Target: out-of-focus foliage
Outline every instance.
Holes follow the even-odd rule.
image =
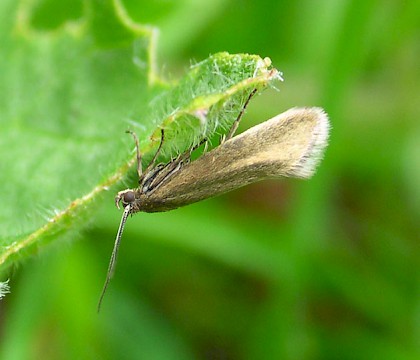
[[[251,103],[240,129],[248,127],[293,106],[312,105],[325,107],[333,126],[329,148],[316,176],[308,181],[263,182],[224,196],[164,214],[138,214],[127,222],[117,268],[99,317],[95,311],[120,215],[113,205],[113,192],[108,192],[80,216],[70,239],[57,241],[55,246],[24,262],[7,275],[11,292],[0,301],[0,359],[73,359],[77,358],[132,359],[376,359],[418,359],[419,310],[418,245],[420,202],[420,103],[415,99],[420,92],[419,41],[420,5],[415,1],[267,1],[123,1],[128,14],[136,23],[157,25],[161,30],[157,68],[175,78],[186,72],[192,58],[198,61],[215,52],[252,53],[270,57],[285,79],[277,91],[270,89]],[[80,147],[93,138],[108,154],[104,163],[94,163],[88,153],[80,168],[95,167],[95,175],[116,169],[115,161],[125,158],[132,147],[131,139],[123,138],[124,126],[105,127],[92,127],[99,137],[81,138]],[[43,1],[37,2],[33,25],[41,31],[55,31],[67,21],[77,22],[85,6],[94,12],[100,1]],[[82,107],[75,109],[64,108],[66,93],[63,88],[51,113],[49,135],[60,122],[68,121],[69,127],[77,114],[90,114],[92,123],[101,124],[99,104],[88,105],[80,94]],[[115,77],[116,69],[93,79],[103,85],[101,96],[116,97],[122,109],[126,95],[124,82],[136,83],[136,79]],[[125,35],[122,29],[102,32],[99,20],[95,40],[117,52]],[[34,103],[21,105],[27,112],[42,113],[43,91],[33,94]],[[15,20],[5,7],[0,15],[0,30]],[[63,137],[51,151],[72,150]],[[70,78],[63,63],[62,70],[50,69],[58,84],[62,72]],[[16,196],[16,200],[39,204],[42,189],[35,199]],[[64,189],[75,179],[69,171],[62,180]],[[112,117],[123,119],[127,114],[112,108]],[[88,168],[79,189],[90,185]],[[114,143],[100,142],[112,130]],[[130,66],[133,54],[128,50],[123,60]],[[15,163],[27,168],[24,153]],[[2,184],[4,191],[13,191],[13,184]],[[3,67],[0,76],[14,76]],[[6,141],[1,117],[1,142]],[[19,180],[31,187],[31,177]],[[34,173],[35,183],[46,174]],[[23,78],[16,88],[27,86]],[[40,131],[34,118],[33,131]],[[31,129],[25,129],[29,143]],[[13,223],[20,230],[18,217]],[[57,39],[57,46],[67,45]],[[21,214],[26,224],[28,214]]]

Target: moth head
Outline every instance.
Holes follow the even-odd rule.
[[[119,209],[120,208],[120,204],[121,202],[124,208],[129,205],[133,204],[136,200],[135,191],[134,191],[130,189],[129,189],[118,192],[115,198],[115,203],[117,208]]]

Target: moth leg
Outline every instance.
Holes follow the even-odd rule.
[[[200,143],[192,147],[183,154],[182,153],[181,159],[185,161],[189,161],[191,158],[192,153],[197,149],[204,144],[205,144],[204,151],[205,153],[207,150],[208,144],[208,140],[209,139],[205,138],[201,140]]]
[[[208,143],[207,139],[204,140],[206,140],[204,144],[203,154],[204,152],[204,154],[207,153],[208,147]]]
[[[207,148],[208,142],[207,138],[205,138],[201,140],[200,143],[190,148],[183,153],[179,155],[174,159],[170,162],[177,162],[177,163],[181,162],[185,162],[190,160],[192,153],[202,145],[205,144],[205,150],[203,151],[207,151]]]
[[[135,143],[136,150],[137,164],[137,169],[138,177],[141,178],[142,176],[142,160],[141,162],[142,157],[139,148],[139,143],[137,135],[132,131],[128,130],[125,132],[128,133],[132,135],[134,139]]]
[[[232,125],[227,135],[222,135],[220,143],[222,144],[226,141],[232,138],[236,131],[242,118],[245,111],[251,99],[255,94],[257,91],[256,87],[249,95],[244,104],[236,119]]]
[[[194,151],[200,147],[204,144],[205,144],[205,150],[207,150],[208,143],[208,139],[206,138],[205,138],[201,140],[200,143],[195,146],[191,148],[189,152],[190,154],[191,155],[193,151]]]
[[[161,151],[164,140],[164,131],[165,130],[161,129],[161,141],[159,146],[154,156],[151,161],[148,165],[144,173],[146,174],[150,172],[152,168],[153,168],[157,158],[159,155]]]
[[[160,164],[144,174],[141,180],[141,187],[143,192],[151,193],[158,188],[174,174],[182,169],[183,166],[187,164],[191,161],[191,153],[203,144],[207,144],[207,139],[203,139],[200,143],[192,147],[175,158],[165,165]]]

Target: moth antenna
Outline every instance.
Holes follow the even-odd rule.
[[[103,299],[109,283],[113,275],[114,271],[119,247],[121,239],[125,224],[131,209],[131,205],[127,205],[124,210],[118,230],[114,246],[110,260],[106,278],[99,300],[97,308],[98,313],[100,312],[101,304]]]

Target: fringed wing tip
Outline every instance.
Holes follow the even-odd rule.
[[[311,137],[308,142],[308,145],[305,152],[293,168],[291,176],[301,178],[309,178],[314,175],[316,169],[323,157],[325,149],[328,145],[328,141],[330,128],[330,124],[327,113],[321,108],[315,107],[308,108],[292,109],[298,111],[303,111],[302,116],[307,117],[309,122],[311,120],[315,122],[312,132]]]

